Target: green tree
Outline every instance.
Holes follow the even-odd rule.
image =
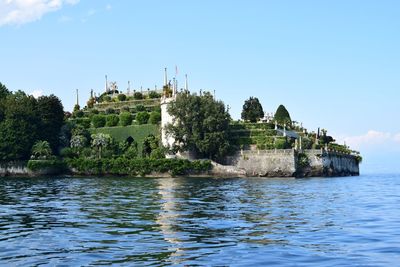
[[[132,119],[133,121],[132,114],[129,112],[122,112],[119,117],[120,121],[120,124],[123,126],[127,126],[132,124]]]
[[[33,145],[32,150],[31,159],[38,159],[43,160],[50,159],[52,156],[52,150],[50,146],[49,142],[45,141],[38,141]]]
[[[135,100],[139,100],[143,99],[143,94],[140,92],[135,92],[134,94],[134,98]]]
[[[161,113],[159,112],[154,111],[150,113],[149,122],[152,124],[158,124],[161,120]]]
[[[276,111],[274,118],[278,123],[282,125],[286,123],[287,125],[291,125],[292,121],[289,113],[285,107],[286,106],[280,105]]]
[[[94,115],[92,118],[92,123],[95,128],[100,128],[105,126],[106,122],[106,117],[104,115],[98,114],[99,115]]]
[[[127,98],[125,94],[119,94],[117,97],[119,101],[125,101]]]
[[[11,160],[19,160],[28,159],[30,156],[32,146],[39,138],[39,129],[41,121],[37,111],[37,101],[33,96],[29,96],[21,91],[16,92],[16,93],[8,95],[4,102],[4,119],[0,124],[0,160],[10,161]]]
[[[183,152],[188,151],[194,152],[199,157],[207,157],[216,160],[222,159],[229,152],[230,148],[229,135],[228,131],[231,118],[223,102],[215,100],[211,93],[206,92],[200,96],[186,92],[178,94],[176,100],[169,105],[168,110],[169,114],[175,118],[174,123],[167,125],[167,133],[175,138],[175,145],[172,150]]]
[[[109,134],[97,133],[98,134],[93,134],[91,135],[92,143],[92,147],[95,148],[98,154],[98,158],[101,158],[102,156],[102,151],[106,148],[111,145],[112,141],[112,139],[110,135]]]
[[[55,153],[58,150],[60,143],[59,137],[61,129],[64,123],[64,111],[63,106],[60,99],[54,95],[48,96],[42,96],[38,98],[37,103],[37,109],[41,120],[39,138],[44,141],[48,141],[52,149]]]
[[[262,106],[259,101],[258,98],[254,97],[250,97],[249,99],[245,101],[241,115],[241,118],[244,120],[249,121],[253,123],[264,117],[264,112]]]
[[[139,124],[147,124],[149,119],[149,113],[144,111],[145,112],[139,112],[136,116],[136,120],[138,123]]]
[[[12,94],[11,93],[7,88],[5,85],[0,82],[0,100],[3,99],[5,99],[8,95]]]
[[[118,125],[119,121],[119,116],[115,114],[111,114],[106,117],[106,126],[109,127],[113,127]]]

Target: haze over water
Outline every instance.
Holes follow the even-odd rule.
[[[64,178],[0,179],[0,265],[34,266],[45,265],[67,265],[71,266],[102,265],[152,266],[181,265],[280,266],[347,266],[393,266],[400,261],[400,213],[398,209],[400,186],[400,175],[370,175],[357,177],[297,179],[275,179],[253,178],[248,179],[128,178]]]

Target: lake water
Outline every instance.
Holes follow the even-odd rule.
[[[76,266],[99,265],[152,266],[197,266],[201,265],[222,266],[393,266],[400,265],[400,175],[369,175],[368,176],[335,178],[288,179],[252,178],[248,179],[170,178],[61,178],[57,179],[45,178],[0,178],[0,265],[13,266]]]

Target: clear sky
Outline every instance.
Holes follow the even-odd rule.
[[[365,158],[362,172],[400,172],[400,126],[399,122],[400,78],[400,1],[378,0],[293,1],[285,0],[203,0],[199,1],[169,0],[95,0],[0,0],[0,81],[12,90],[20,89],[33,94],[55,94],[61,98],[66,110],[71,110],[75,100],[75,88],[80,89],[80,99],[87,99],[91,88],[102,93],[105,73],[124,90],[129,79],[135,88],[162,87],[163,67],[168,67],[170,77],[174,76],[177,65],[179,85],[184,85],[184,74],[188,74],[190,90],[216,90],[216,96],[230,106],[232,117],[238,120],[244,100],[251,96],[258,96],[266,112],[274,112],[279,104],[285,104],[294,120],[301,122],[309,129],[325,128],[341,142],[345,141],[354,148],[361,150]]]

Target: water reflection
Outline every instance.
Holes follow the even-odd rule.
[[[354,265],[388,265],[399,260],[399,230],[397,206],[399,198],[400,181],[394,177],[350,177],[338,179],[197,179],[175,178],[151,179],[105,178],[44,179],[0,179],[0,265],[120,265],[152,265],[156,266],[179,265],[285,265],[345,265],[349,262]]]

